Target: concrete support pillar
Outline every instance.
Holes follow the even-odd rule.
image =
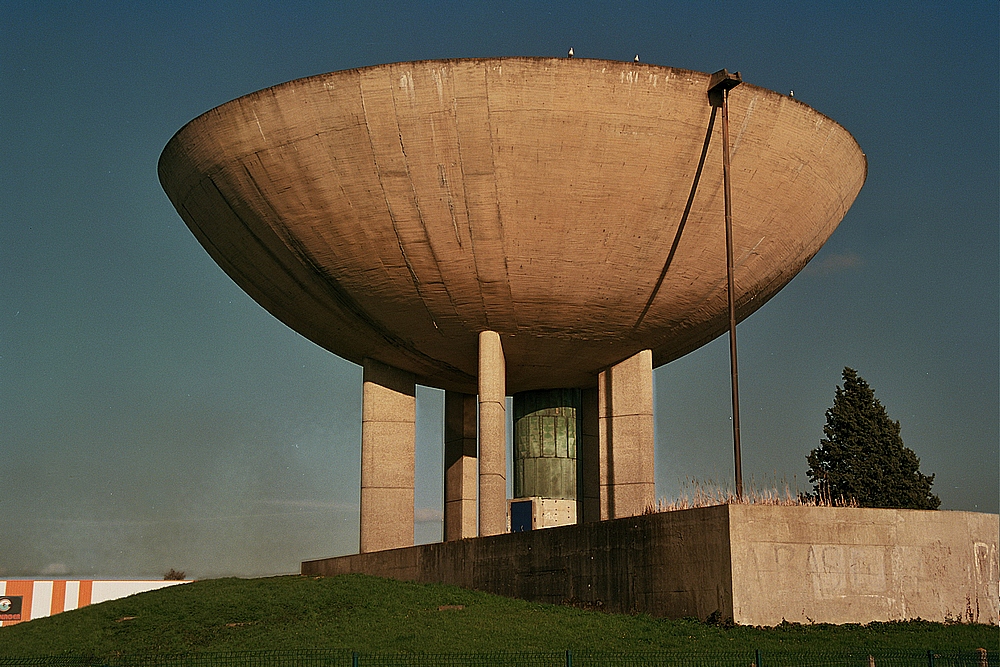
[[[581,495],[578,499],[578,523],[598,521],[602,519],[601,512],[601,456],[599,416],[599,391],[597,387],[582,390],[581,446],[579,450],[580,462],[579,468],[581,479]]]
[[[479,375],[478,379],[479,411],[479,534],[483,536],[506,533],[506,400],[505,361],[499,334],[492,331],[483,331],[479,337]]]
[[[457,392],[445,391],[444,447],[444,541],[450,541],[477,536],[476,482],[477,478],[477,405],[476,396]]]
[[[414,375],[365,357],[363,364],[360,548],[361,553],[414,545],[415,394]]]
[[[638,515],[655,504],[652,361],[651,350],[644,350],[600,373],[598,388],[600,491],[600,512],[602,520]]]

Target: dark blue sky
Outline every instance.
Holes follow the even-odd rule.
[[[856,137],[869,160],[868,182],[837,232],[801,275],[739,328],[744,467],[755,486],[808,489],[805,456],[816,446],[843,367],[849,364],[870,382],[930,474],[946,509],[998,512],[1000,392],[998,150],[998,11],[996,3],[647,3],[542,2],[448,3],[42,3],[0,2],[0,521],[0,575],[159,576],[172,566],[196,577],[294,572],[302,559],[356,551],[360,434],[360,369],[311,344],[273,319],[229,280],[193,238],[158,186],[155,163],[166,141],[186,122],[216,105],[267,86],[322,72],[404,60],[510,55],[561,56],[573,45],[577,56],[648,62],[703,71],[738,70],[752,83],[795,96],[843,125]],[[732,473],[727,343],[724,337],[656,372],[657,495],[675,498],[692,481],[727,484]],[[418,540],[440,539],[441,392],[418,391]]]

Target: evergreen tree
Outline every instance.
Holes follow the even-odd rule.
[[[833,405],[826,413],[825,437],[807,457],[809,468],[807,473],[814,486],[815,495],[838,504],[855,502],[862,507],[937,509],[941,500],[931,492],[934,475],[926,476],[919,472],[919,459],[913,451],[905,446],[900,436],[900,423],[891,419],[867,382],[853,369],[845,367],[843,373],[844,387],[837,387]]]

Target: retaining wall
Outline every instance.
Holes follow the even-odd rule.
[[[570,601],[618,612],[642,612],[658,616],[706,618],[716,612],[741,624],[774,625],[782,621],[843,623],[918,618],[940,621],[951,619],[997,624],[1000,593],[997,552],[1000,539],[1000,516],[966,512],[746,505],[724,505],[426,545],[302,562],[302,574],[327,575],[356,572],[405,580],[446,583],[527,600],[557,603]]]

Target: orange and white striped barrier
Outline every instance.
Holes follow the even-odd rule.
[[[177,580],[0,580],[0,626],[7,626],[110,600],[121,598],[138,593],[190,582]]]

